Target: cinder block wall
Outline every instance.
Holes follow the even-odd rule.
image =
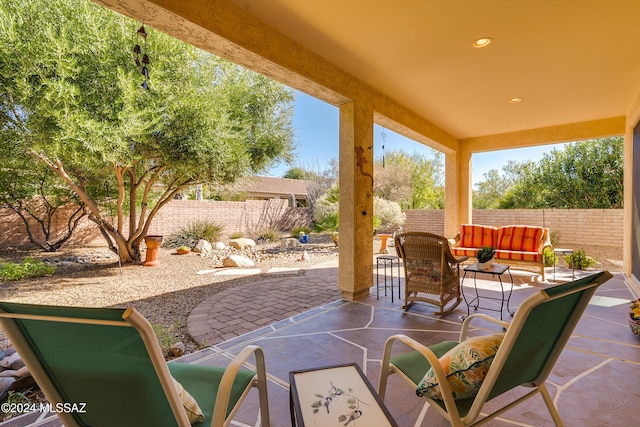
[[[174,200],[161,209],[153,222],[148,234],[170,235],[192,222],[199,220],[206,220],[223,226],[223,234],[227,236],[235,232],[249,233],[270,228],[289,230],[299,226],[309,226],[312,222],[312,214],[309,208],[289,208],[287,200],[274,199],[265,201],[253,200],[242,202],[234,202]],[[530,210],[519,209],[515,210],[473,210],[473,223],[496,226],[517,224],[543,226],[558,234],[560,245],[597,245],[611,247],[622,247],[623,231],[623,210],[619,209],[584,210],[560,209]],[[0,248],[32,246],[25,231],[21,219],[10,209],[0,209]],[[405,210],[407,220],[402,228],[406,231],[428,231],[442,235],[444,231],[445,210]],[[105,242],[94,224],[85,218],[81,226],[74,234],[68,244],[72,246],[91,245],[104,246]],[[59,230],[65,227],[65,215],[59,215],[54,219],[55,227]],[[32,230],[41,239],[42,233],[33,222]]]
[[[623,209],[547,209],[533,210],[519,209],[499,210],[473,210],[473,223],[478,224],[495,226],[512,225],[530,225],[547,227],[552,233],[558,233],[558,244],[569,245],[596,245],[610,247],[623,247]],[[428,231],[442,235],[444,231],[444,210],[418,210],[414,211],[406,210],[407,219],[404,226],[404,231]]]
[[[312,222],[312,214],[309,208],[288,208],[288,200],[280,199],[270,200],[251,200],[243,202],[176,200],[171,201],[160,210],[152,222],[148,234],[168,236],[195,221],[204,220],[222,226],[224,237],[236,232],[242,232],[246,234],[271,228],[287,231],[300,226],[309,226]],[[11,209],[0,209],[0,248],[17,247],[32,247],[21,219]],[[106,242],[94,224],[85,217],[79,227],[67,244],[71,246],[106,246]],[[54,229],[60,231],[66,228],[64,211],[54,218]],[[43,233],[32,219],[32,231],[40,241],[43,237]]]

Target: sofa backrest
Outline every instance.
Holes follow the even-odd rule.
[[[491,226],[487,226],[471,224],[462,224],[460,234],[460,246],[468,248],[478,248],[484,246],[496,247],[498,238],[498,228]]]
[[[544,228],[542,227],[518,225],[512,226],[504,226],[499,228],[497,236],[496,249],[503,250],[521,251],[532,252],[537,252],[539,247],[543,240],[544,236]]]

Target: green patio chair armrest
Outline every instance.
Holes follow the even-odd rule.
[[[458,410],[448,380],[437,355],[428,347],[409,337],[403,334],[397,334],[388,338],[385,343],[382,366],[388,366],[391,358],[391,350],[395,341],[399,341],[407,346],[420,353],[429,363],[434,371],[435,377],[439,385],[445,406],[449,412],[458,415]],[[385,392],[386,382],[382,385],[382,374],[381,377],[381,383],[379,389],[379,395],[383,398]]]
[[[467,339],[467,333],[471,322],[475,319],[482,319],[500,326],[506,331],[509,327],[510,323],[500,320],[488,315],[481,313],[477,313],[467,316],[463,321],[460,333],[459,342],[461,342]]]
[[[229,403],[231,389],[238,372],[253,354],[255,354],[256,360],[256,373],[260,376],[265,375],[257,380],[266,383],[264,351],[259,346],[253,345],[248,345],[234,358],[225,370],[219,385],[219,391],[215,402],[214,417],[212,421],[212,425],[222,425],[226,416],[226,409]]]

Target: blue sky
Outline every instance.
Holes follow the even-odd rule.
[[[338,158],[338,143],[339,109],[333,106],[303,93],[298,93],[293,121],[296,142],[298,145],[296,166],[311,170],[323,170],[331,158]],[[501,169],[510,160],[521,162],[527,160],[537,161],[542,158],[543,154],[549,152],[556,147],[561,147],[562,144],[475,154],[472,159],[474,184],[483,180],[483,175],[491,169]],[[433,155],[431,148],[376,125],[374,129],[374,147],[376,160],[381,157],[383,141],[385,150],[402,150],[411,154],[416,152],[429,156]],[[280,177],[293,166],[285,164],[280,164],[269,171],[268,176]],[[383,130],[386,136],[382,137]]]

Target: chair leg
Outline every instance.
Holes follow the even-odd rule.
[[[554,422],[557,427],[564,427],[563,421],[562,421],[555,405],[547,389],[545,384],[539,385],[539,390],[541,394],[549,412]]]

